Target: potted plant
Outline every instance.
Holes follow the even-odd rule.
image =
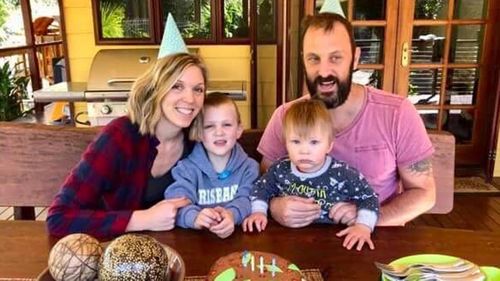
[[[9,62],[8,61],[2,65],[0,69],[0,121],[10,121],[20,117],[24,114],[22,104],[22,100],[27,97],[27,86],[29,81],[29,77],[20,76],[16,73],[11,70]]]

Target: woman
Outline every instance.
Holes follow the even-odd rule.
[[[82,231],[96,237],[116,236],[129,231],[154,230],[169,230],[173,228],[177,209],[189,203],[188,199],[163,200],[164,191],[173,180],[171,176],[172,167],[191,152],[193,145],[187,138],[187,129],[200,111],[203,104],[207,74],[206,68],[198,56],[181,53],[159,59],[151,68],[136,81],[132,88],[128,103],[128,115],[114,120],[105,127],[100,134],[89,146],[84,153],[81,160],[66,179],[48,211],[47,224],[50,235],[61,236]]]

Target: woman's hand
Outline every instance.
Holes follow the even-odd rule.
[[[145,230],[158,231],[165,231],[173,229],[175,225],[175,220],[178,209],[190,204],[190,200],[183,198],[175,198],[160,201],[148,209],[135,211],[133,212],[126,229],[126,231],[141,231]]]
[[[271,216],[279,223],[284,226],[295,228],[303,227],[311,224],[314,220],[319,218],[321,214],[321,209],[319,205],[314,202],[314,198],[303,198],[295,196],[286,196],[282,197],[276,197],[271,200],[270,205]]]
[[[234,220],[232,212],[224,208],[220,207],[215,207],[214,210],[215,210],[221,215],[222,219],[219,223],[215,225],[210,227],[209,230],[214,233],[221,238],[225,238],[231,235],[234,231]]]

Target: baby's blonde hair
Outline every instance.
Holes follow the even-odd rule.
[[[333,124],[329,113],[323,102],[319,100],[308,99],[294,102],[286,112],[283,123],[284,130],[283,131],[285,139],[291,132],[295,132],[299,137],[304,138],[308,137],[317,127],[323,132],[328,133],[330,142],[334,138],[333,131]]]
[[[186,69],[191,66],[196,66],[201,70],[204,80],[205,85],[207,81],[207,71],[205,65],[200,58],[196,55],[185,53],[180,53],[158,59],[144,74],[140,76],[132,86],[130,95],[127,105],[128,114],[131,121],[139,126],[139,132],[144,135],[147,134],[154,135],[156,126],[162,115],[161,102]]]

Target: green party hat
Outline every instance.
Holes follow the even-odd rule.
[[[188,53],[188,51],[184,41],[171,13],[169,13],[167,19],[161,44],[158,55],[158,58],[161,58],[170,55],[178,53]]]
[[[345,15],[340,4],[339,0],[325,0],[325,1],[323,4],[319,13],[334,13],[340,15],[345,18]]]

